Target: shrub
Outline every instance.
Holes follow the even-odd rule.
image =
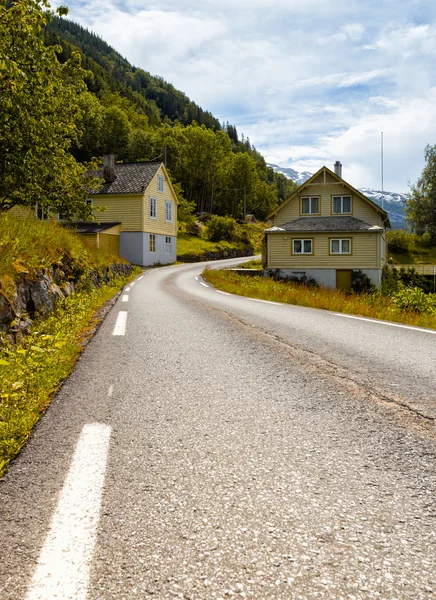
[[[406,254],[415,250],[416,246],[416,236],[404,230],[392,230],[387,233],[388,245],[388,250],[395,253],[400,254]]]
[[[393,301],[396,306],[401,309],[404,310],[414,311],[418,313],[428,313],[435,312],[436,308],[436,296],[425,294],[423,290],[417,287],[411,288],[404,288],[398,291],[393,297]]]
[[[359,294],[364,293],[373,293],[376,289],[373,283],[369,277],[364,273],[360,270],[352,271],[352,289],[355,293]]]
[[[188,235],[196,236],[199,237],[201,233],[201,228],[200,224],[196,221],[191,221],[193,222],[187,222],[185,226],[185,230]]]
[[[236,231],[236,224],[235,220],[229,217],[222,217],[213,215],[208,222],[206,226],[206,230],[207,236],[210,240],[215,242],[224,241],[232,241],[235,235]]]
[[[432,281],[428,278],[423,275],[418,274],[414,268],[412,267],[407,269],[403,268],[399,269],[398,275],[399,279],[403,285],[410,288],[415,287],[422,289],[425,293],[430,293],[432,290]]]

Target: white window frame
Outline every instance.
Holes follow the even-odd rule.
[[[164,191],[164,178],[162,175],[158,175],[158,191],[163,193]]]
[[[300,214],[303,215],[310,215],[314,214],[319,215],[320,213],[320,197],[318,196],[304,196],[300,198]],[[304,212],[303,209],[303,201],[305,200],[309,200],[309,212]],[[316,200],[317,202],[317,211],[312,211],[312,200]]]
[[[156,251],[156,235],[154,234],[149,234],[149,249],[150,253],[155,253]]]
[[[172,247],[172,243],[171,236],[166,236],[165,240],[166,248],[166,254],[171,254]]]
[[[170,201],[166,201],[166,222],[172,222],[172,202]]]
[[[350,238],[330,238],[330,254],[333,255],[351,255],[352,253],[352,239]],[[343,242],[345,241],[349,242],[349,251],[344,253],[343,248]],[[338,241],[339,243],[339,251],[334,253],[333,248],[333,242],[335,242]]]
[[[343,214],[352,214],[353,207],[352,204],[352,195],[348,194],[344,194],[346,195],[333,195],[332,198],[332,204],[331,206],[332,214],[338,215]],[[334,200],[338,198],[342,199],[341,200],[341,209],[339,212],[335,212],[334,209]],[[345,212],[343,209],[344,202],[344,198],[349,198],[350,200],[350,210]]]
[[[291,247],[292,255],[313,255],[313,239],[311,238],[293,238],[291,243]],[[295,241],[296,242],[301,242],[301,246],[302,250],[301,252],[296,252],[294,248]],[[305,242],[310,242],[310,252],[306,252],[304,248]]]
[[[150,208],[149,213],[150,219],[154,219],[153,220],[157,219],[157,199],[154,197],[150,196]]]

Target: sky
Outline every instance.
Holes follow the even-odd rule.
[[[424,147],[436,143],[436,3],[432,0],[197,0],[150,1],[140,0],[53,0],[52,5],[66,4],[70,10],[69,18],[98,34],[134,65],[164,78],[222,121],[233,123],[265,157],[268,162],[302,171],[314,172],[324,165],[331,168],[337,159],[343,163],[343,178],[356,187],[381,188],[381,131],[384,139],[384,190],[406,193],[419,176],[424,165]]]

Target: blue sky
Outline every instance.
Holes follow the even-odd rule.
[[[343,161],[343,177],[357,187],[380,187],[380,131],[384,132],[385,189],[400,192],[408,191],[408,181],[415,182],[424,165],[423,152],[426,143],[436,143],[436,2],[425,0],[203,0],[148,1],[144,0],[66,0],[71,19],[97,33],[136,66],[163,77],[221,120],[230,121],[261,151],[269,162],[313,172],[324,164],[331,167],[336,159]],[[53,7],[62,2],[54,0]]]

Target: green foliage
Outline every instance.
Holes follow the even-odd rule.
[[[236,231],[236,224],[235,220],[229,217],[222,217],[214,215],[209,221],[206,226],[206,232],[207,236],[210,240],[215,242],[226,241],[233,241]]]
[[[102,118],[102,122],[101,141],[103,154],[107,154],[111,153],[116,154],[117,158],[122,159],[126,158],[128,153],[130,132],[130,125],[129,120],[125,112],[117,106],[111,106],[104,110]]]
[[[83,348],[83,342],[99,321],[95,314],[98,309],[123,287],[128,280],[123,278],[119,278],[89,293],[72,294],[50,316],[35,322],[34,329],[29,336],[25,337],[21,345],[14,347],[7,346],[0,347],[0,477],[10,461],[16,456],[27,440],[33,428],[48,405],[53,395],[59,388],[63,380],[68,376]]]
[[[414,251],[416,248],[416,236],[413,234],[411,234],[404,230],[392,230],[387,232],[388,248],[389,252],[395,252],[393,253],[403,254]]]
[[[352,284],[351,288],[354,292],[358,294],[367,293],[372,293],[376,291],[376,289],[370,278],[364,273],[360,270],[352,270]]]
[[[425,149],[425,158],[426,164],[420,176],[415,184],[411,186],[411,190],[408,196],[406,211],[408,222],[418,234],[428,233],[430,237],[430,241],[432,245],[436,245],[436,145],[427,145]]]
[[[436,295],[432,294],[426,294],[420,287],[414,287],[408,288],[406,287],[401,289],[393,295],[393,301],[396,306],[403,310],[412,311],[419,313],[436,313]]]
[[[48,2],[44,0],[17,0],[8,7],[0,6],[0,210],[7,210],[16,205],[49,207],[62,212],[65,217],[88,216],[90,209],[83,200],[87,197],[89,188],[95,185],[91,180],[86,166],[78,164],[68,150],[73,142],[78,143],[79,133],[76,123],[80,116],[79,98],[86,88],[83,79],[85,72],[82,68],[79,53],[73,53],[68,61],[62,64],[57,60],[56,47],[45,45],[40,33],[54,15],[48,9]]]

